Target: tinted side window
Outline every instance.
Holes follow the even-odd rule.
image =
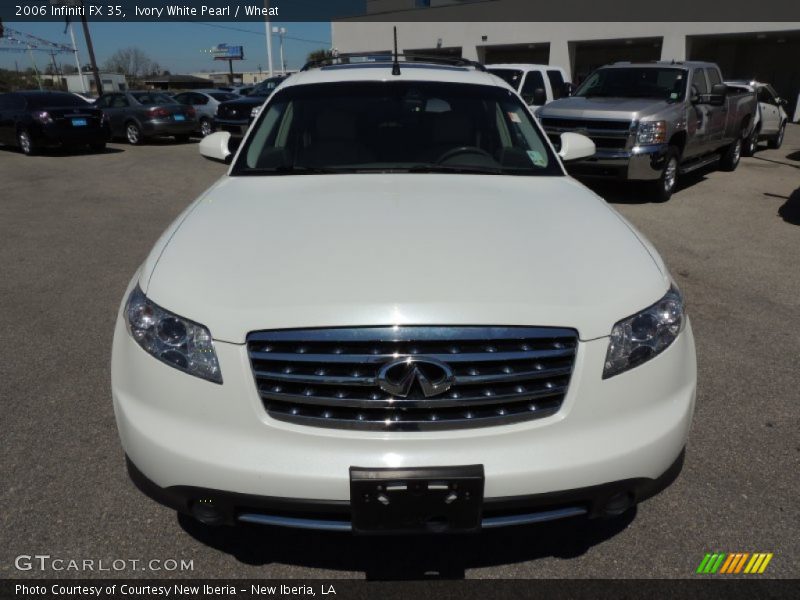
[[[703,69],[698,68],[694,70],[692,80],[692,84],[697,90],[698,94],[708,94],[708,87],[704,73]]]
[[[188,94],[179,94],[174,96],[175,101],[182,104],[190,104]]]
[[[111,107],[116,108],[124,108],[129,106],[129,103],[126,97],[122,95],[115,95],[111,102]]]
[[[722,82],[719,73],[717,69],[713,68],[706,68],[706,76],[707,74],[709,84],[711,87]]]
[[[554,70],[548,70],[547,75],[552,89],[553,99],[555,100],[564,96],[564,80],[560,71]]]
[[[100,108],[108,108],[110,104],[110,102],[111,96],[103,96],[96,101],[96,105]]]
[[[774,104],[774,97],[766,87],[762,87],[758,89],[758,102]]]
[[[526,76],[521,90],[521,94],[524,100],[529,103],[532,103],[534,91],[537,89],[545,90],[544,80],[541,72],[535,71],[529,71]]]

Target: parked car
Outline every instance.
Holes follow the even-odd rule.
[[[35,154],[45,147],[62,146],[71,147],[88,146],[96,152],[105,149],[107,135],[103,119],[103,113],[73,94],[64,92],[27,91],[0,94],[0,143],[7,145],[17,145],[26,156]]]
[[[732,171],[738,166],[743,144],[751,134],[756,110],[756,99],[753,93],[727,89],[717,65],[707,62],[657,62],[653,63],[618,63],[598,69],[587,77],[572,97],[560,99],[542,108],[538,117],[555,143],[562,132],[584,132],[594,141],[597,148],[595,156],[570,166],[571,172],[579,176],[609,177],[650,182],[654,201],[666,201],[672,196],[679,175],[716,163],[724,170]]]
[[[214,89],[203,90],[201,89],[177,93],[173,97],[177,102],[186,106],[191,106],[195,110],[198,120],[199,127],[198,131],[203,138],[214,131],[214,121],[219,103],[236,99],[240,97],[235,93]]]
[[[70,92],[74,95],[83,100],[88,104],[94,104],[97,99],[97,98],[93,97],[83,94],[75,92]]]
[[[267,79],[256,86],[248,96],[239,98],[221,103],[218,107],[215,119],[215,128],[239,136],[243,136],[258,113],[265,101],[287,77],[283,75]]]
[[[752,133],[743,146],[743,155],[752,156],[756,151],[760,141],[766,140],[770,148],[776,149],[780,148],[783,142],[788,116],[785,110],[787,104],[786,100],[781,98],[770,84],[756,81],[749,81],[738,80],[725,82],[729,89],[735,89],[741,91],[747,91],[756,93],[758,101],[757,109]]]
[[[236,86],[221,86],[216,89],[223,91],[230,92],[236,94],[240,96],[247,96],[251,93],[255,86],[256,85],[238,85]]]
[[[565,72],[562,68],[550,65],[530,64],[492,64],[486,66],[488,71],[502,79],[518,92],[529,106],[537,108],[553,101],[569,95],[572,89]]]
[[[111,137],[124,137],[131,145],[138,145],[153,137],[162,136],[174,136],[177,141],[187,141],[193,132],[198,129],[198,122],[194,108],[181,105],[166,93],[155,91],[130,91],[106,94],[97,99],[96,106],[102,109],[108,119]]]
[[[132,479],[152,497],[207,524],[246,522],[359,532],[468,531],[582,515],[615,516],[669,484],[679,471],[695,403],[696,369],[694,342],[681,294],[654,248],[606,202],[566,174],[562,162],[592,155],[595,146],[582,134],[564,133],[558,155],[518,94],[479,67],[397,61],[311,67],[285,81],[267,101],[225,174],[172,224],[131,279],[118,313],[112,352],[112,392],[118,427]],[[202,155],[219,160],[229,159],[231,134],[218,131],[199,142]]]

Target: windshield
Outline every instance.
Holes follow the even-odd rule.
[[[269,96],[282,81],[282,79],[268,79],[255,86],[242,95],[266,97]]]
[[[684,69],[668,68],[642,67],[644,68],[602,68],[591,74],[580,86],[573,96],[586,97],[654,98],[671,101],[678,101],[684,97],[686,86],[687,73]]]
[[[564,175],[559,164],[527,109],[511,91],[493,86],[429,82],[351,82],[292,86],[278,92],[259,117],[232,171],[233,175],[365,172],[449,172],[530,175]]]
[[[523,75],[523,71],[516,69],[509,69],[489,68],[488,71],[504,80],[507,83],[515,90],[519,90],[519,85]]]
[[[132,93],[133,97],[142,105],[171,104],[177,103],[174,98],[162,93],[151,93]]]

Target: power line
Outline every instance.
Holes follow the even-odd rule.
[[[183,21],[187,23],[235,31],[265,37],[266,33],[262,31],[256,31],[235,27],[222,25],[214,23],[210,23],[193,21]],[[330,41],[315,40],[304,38],[290,36],[286,35],[284,39],[290,39],[294,41],[317,44],[329,45]]]

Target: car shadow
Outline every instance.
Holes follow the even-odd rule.
[[[549,557],[570,558],[581,556],[591,548],[619,534],[635,519],[636,507],[621,516],[608,520],[577,517],[553,522],[484,531],[478,534],[448,535],[366,536],[355,536],[349,533],[324,532],[245,524],[234,527],[212,527],[201,524],[192,517],[179,514],[178,521],[183,530],[199,542],[227,554],[248,565],[261,566],[276,563],[312,568],[364,573],[369,580],[463,579],[467,569],[518,563]]]
[[[786,158],[789,160],[796,161],[800,162],[800,151],[796,151],[787,155]]]
[[[632,181],[632,182],[595,179],[580,179],[581,182],[609,203],[616,204],[640,204],[653,203],[653,193],[647,182]],[[706,179],[706,174],[712,170],[705,168],[679,177],[673,196],[683,190],[691,187]]]
[[[778,214],[785,222],[796,225],[800,225],[800,188],[798,188],[787,198],[785,203],[778,208]]]
[[[97,151],[86,148],[61,148],[57,147],[38,150],[31,158],[60,156],[65,157],[77,157],[91,155],[116,154],[125,152],[125,149],[107,146],[101,151]],[[21,151],[18,147],[0,145],[0,151],[15,154],[22,155]]]

